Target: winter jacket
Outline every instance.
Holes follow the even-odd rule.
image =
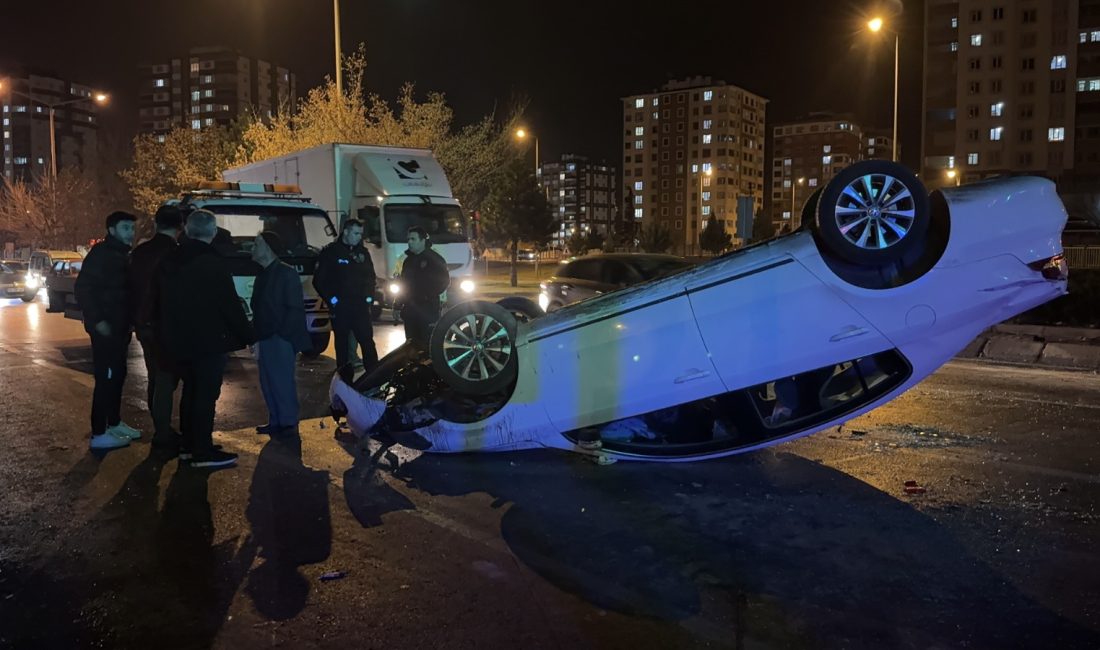
[[[149,316],[152,312],[151,306],[147,304],[157,265],[166,255],[178,246],[174,237],[159,232],[150,239],[134,248],[130,255],[127,284],[131,309],[131,323],[140,328],[148,323]]]
[[[313,279],[313,286],[328,306],[345,302],[362,301],[375,295],[376,276],[369,252],[361,244],[353,247],[338,240],[324,247],[319,255]],[[335,297],[337,302],[332,302]]]
[[[400,279],[403,289],[403,298],[408,302],[423,305],[438,305],[442,293],[447,290],[450,283],[449,271],[445,260],[431,248],[431,243],[427,242],[425,250],[418,255],[409,250],[405,250],[405,257],[401,270]]]
[[[211,245],[199,240],[189,239],[164,257],[159,266],[150,299],[156,306],[153,328],[163,351],[172,361],[188,361],[241,349],[255,342],[256,338],[234,284],[227,262]]]
[[[260,272],[256,279],[251,299],[251,307],[253,315],[253,323],[257,340],[264,340],[276,335],[292,344],[296,353],[312,349],[312,343],[306,327],[304,300],[300,275],[291,267],[281,261],[275,261]]]
[[[130,305],[127,284],[128,254],[131,247],[109,234],[104,240],[94,246],[84,259],[74,287],[76,299],[82,311],[85,330],[92,333],[97,323],[107,321],[114,335],[129,331],[131,324],[132,306]]]

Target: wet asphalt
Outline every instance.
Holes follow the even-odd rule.
[[[1100,639],[1100,377],[1091,374],[955,361],[897,400],[840,428],[756,453],[697,464],[620,463],[602,467],[568,453],[546,451],[441,456],[359,442],[323,418],[332,358],[301,362],[298,372],[305,421],[300,440],[270,440],[251,431],[266,420],[253,361],[245,354],[232,358],[219,408],[217,441],[242,455],[239,468],[200,472],[151,453],[146,440],[100,457],[87,452],[91,352],[80,324],[46,312],[43,305],[0,301],[0,632],[0,648],[511,648],[1098,648]],[[144,429],[144,371],[136,342],[132,349],[123,418]],[[401,342],[399,329],[379,325],[376,338],[382,353]]]

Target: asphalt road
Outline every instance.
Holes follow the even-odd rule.
[[[300,444],[269,441],[250,429],[265,420],[253,361],[243,354],[232,359],[218,418],[218,441],[242,455],[239,468],[199,472],[150,455],[146,440],[98,458],[87,451],[91,353],[79,324],[45,312],[42,304],[0,303],[0,648],[212,648],[1095,648],[1100,647],[1100,376],[967,362],[952,363],[898,400],[836,430],[753,454],[697,464],[594,463],[560,452],[441,456],[361,445],[323,419],[331,358],[302,362],[299,374],[305,422]],[[144,371],[134,344],[123,415],[132,425],[148,426],[142,410]],[[401,342],[400,330],[389,326],[377,329],[380,352]],[[909,479],[926,489],[924,494],[905,494]],[[341,579],[321,580],[331,570],[345,573]]]

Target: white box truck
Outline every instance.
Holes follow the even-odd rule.
[[[446,260],[451,276],[451,286],[447,293],[447,302],[452,303],[471,297],[476,288],[473,278],[473,254],[469,239],[468,221],[452,191],[441,165],[427,149],[341,144],[326,144],[227,170],[222,175],[226,181],[264,183],[285,183],[297,185],[312,202],[323,207],[340,229],[347,218],[356,217],[364,223],[364,242],[371,255],[380,290],[387,288],[407,247],[408,227],[420,225],[428,232],[433,248]],[[393,295],[386,290],[386,303],[392,304]]]

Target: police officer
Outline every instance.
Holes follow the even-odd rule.
[[[441,309],[441,294],[448,288],[450,281],[449,273],[445,260],[431,248],[431,243],[425,230],[419,226],[413,226],[408,231],[408,245],[401,271],[400,279],[403,289],[404,304],[401,310],[407,340],[423,350],[427,348],[432,326],[439,318]]]
[[[362,351],[362,358],[365,369],[369,371],[378,361],[373,335],[371,305],[375,293],[376,277],[369,253],[362,244],[363,223],[356,219],[348,219],[344,225],[339,239],[325,247],[320,253],[312,284],[328,306],[332,321],[335,340],[337,369],[342,369],[346,366],[357,342]],[[353,333],[354,339],[349,338]]]

